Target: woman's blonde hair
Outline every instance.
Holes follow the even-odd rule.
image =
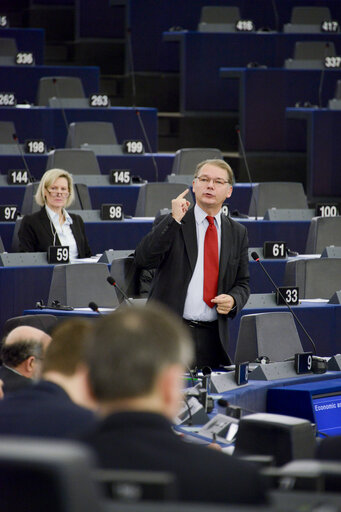
[[[40,181],[37,191],[35,195],[35,199],[36,203],[40,206],[44,206],[46,202],[45,194],[45,190],[52,185],[58,178],[63,177],[67,179],[70,196],[67,198],[65,206],[68,207],[73,202],[75,197],[73,185],[73,179],[71,174],[64,170],[55,168],[56,169],[51,169],[45,172]]]

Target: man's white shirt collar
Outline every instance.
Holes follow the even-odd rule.
[[[199,224],[203,222],[206,218],[209,215],[196,204],[194,208],[194,212],[196,223]],[[221,227],[221,210],[214,216],[219,228]]]

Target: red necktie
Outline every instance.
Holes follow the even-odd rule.
[[[204,243],[204,282],[203,299],[208,306],[212,308],[216,305],[210,301],[217,295],[218,281],[219,269],[218,246],[218,236],[216,227],[214,223],[214,217],[208,216],[205,218],[208,220],[209,224],[206,231]]]

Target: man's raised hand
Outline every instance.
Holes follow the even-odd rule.
[[[184,198],[189,191],[188,187],[185,191],[180,194],[174,199],[172,201],[172,216],[176,221],[180,222],[188,210],[190,203],[187,199]]]

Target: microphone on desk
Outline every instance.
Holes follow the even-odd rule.
[[[242,415],[242,411],[248,414],[253,414],[258,412],[260,411],[258,411],[240,406],[230,404],[227,400],[226,400],[222,398],[218,399],[217,404],[220,407],[225,408],[225,415],[238,419],[240,419]]]
[[[59,93],[59,85],[56,77],[53,77],[52,82],[54,86],[56,94],[56,98],[57,98],[62,115],[64,124],[66,129],[66,134],[68,135],[69,124],[67,119],[66,114],[62,100]]]
[[[293,316],[302,329],[312,346],[314,354],[315,355],[317,354],[316,347],[316,346],[310,335],[308,333],[303,325],[296,315],[280,290],[277,286],[264,266],[261,262],[258,254],[254,251],[251,253],[251,257],[257,262],[258,262],[264,272],[277,292],[283,300],[285,304],[286,305]]]
[[[327,43],[326,41],[324,51],[323,66],[320,77],[318,91],[318,104],[319,108],[322,108],[322,97],[323,87],[325,75],[325,68],[326,70],[325,62],[330,45],[328,41]]]
[[[107,279],[107,282],[111,285],[115,287],[121,294],[127,302],[128,304],[132,306],[133,304],[131,300],[124,291],[117,283],[113,277],[111,276],[110,275]]]
[[[99,309],[98,305],[94,302],[90,301],[92,302],[89,302],[88,306],[91,310],[95,312],[100,316],[102,316],[102,314],[99,310]]]
[[[258,220],[257,215],[257,201],[256,196],[253,192],[253,183],[246,156],[245,150],[241,135],[239,126],[237,125],[235,128],[238,136],[240,147],[241,147],[242,155],[245,167],[247,172],[249,183],[251,187],[251,201],[253,201],[255,205],[255,220]]]

